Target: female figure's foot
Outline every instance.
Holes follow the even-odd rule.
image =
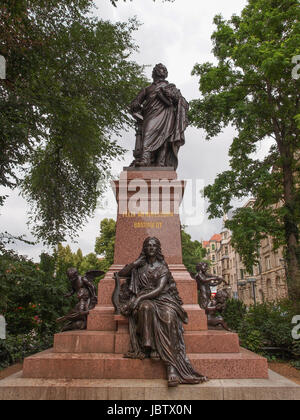
[[[204,376],[199,376],[201,377],[191,377],[190,379],[186,379],[181,383],[188,384],[196,384],[208,382],[209,380],[208,378]]]
[[[168,387],[176,387],[180,384],[180,380],[177,373],[176,369],[171,365],[168,365],[167,368],[168,383]]]

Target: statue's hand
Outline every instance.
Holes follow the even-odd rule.
[[[135,269],[136,268],[141,267],[144,263],[144,258],[142,257],[139,257],[133,264]]]
[[[136,298],[135,300],[131,302],[130,307],[130,308],[133,313],[137,308],[141,300],[140,298]]]

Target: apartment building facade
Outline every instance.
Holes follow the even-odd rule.
[[[224,227],[221,233],[215,235],[208,241],[204,241],[202,245],[207,251],[207,258],[210,262],[210,273],[223,277],[230,287],[232,297],[240,299],[248,306],[252,304],[278,300],[287,297],[286,270],[282,247],[274,252],[272,237],[267,237],[261,241],[259,252],[259,261],[258,265],[253,267],[252,273],[248,273],[242,261],[240,256],[231,245],[231,232]]]

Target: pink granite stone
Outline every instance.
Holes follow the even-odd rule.
[[[124,354],[128,352],[130,348],[130,339],[128,329],[128,324],[121,323],[118,327],[118,332],[104,331],[73,331],[56,334],[54,340],[54,353],[109,353]],[[237,334],[224,331],[190,331],[184,333],[184,338],[186,346],[187,353],[239,353],[239,340]]]
[[[176,181],[177,176],[175,171],[161,171],[128,171],[121,173],[120,180],[115,182],[115,193],[118,204],[118,210],[116,232],[115,252],[114,263],[124,265],[138,257],[141,251],[144,239],[149,236],[155,236],[161,241],[162,247],[167,263],[172,264],[182,264],[182,256],[180,226],[180,220],[178,211],[183,195],[185,185],[183,181]],[[164,189],[155,189],[155,179],[159,182],[166,181],[166,184],[172,182],[175,188],[170,190],[170,195],[167,194],[163,195]],[[136,193],[139,193],[138,208],[132,208],[131,204]],[[138,187],[138,180],[141,180],[142,187]]]
[[[162,379],[166,378],[166,373],[164,364],[160,361],[127,359],[119,354],[99,353],[95,354],[77,353],[55,353],[48,351],[26,358],[23,367],[23,378],[43,378],[47,379],[51,378],[64,379]],[[189,359],[196,370],[212,379],[231,379],[268,378],[268,369],[267,360],[241,348],[241,353],[205,354],[188,354]]]
[[[116,333],[115,336],[115,344],[114,353],[119,354],[126,354],[130,349],[130,337],[128,332],[126,333]]]
[[[117,327],[117,323],[114,319],[114,308],[111,306],[108,307],[103,305],[99,305],[89,313],[88,317],[87,328],[90,331],[116,331]]]
[[[115,332],[111,331],[69,331],[62,333],[56,334],[54,337],[54,352],[57,353],[115,353]]]
[[[239,353],[240,349],[239,344],[239,338],[237,334],[225,331],[218,331],[186,331],[184,335],[184,339],[186,347],[186,351],[189,353],[197,353],[201,354],[218,353]]]

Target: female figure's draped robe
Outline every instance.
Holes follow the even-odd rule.
[[[123,285],[120,299],[121,303],[121,313],[129,318],[129,328],[131,344],[131,351],[125,356],[133,358],[143,358],[145,355],[145,349],[156,351],[165,363],[172,366],[176,369],[181,383],[195,381],[199,380],[203,377],[195,371],[186,355],[185,345],[183,335],[184,332],[182,323],[188,323],[188,316],[182,306],[182,302],[179,296],[175,282],[170,272],[166,263],[162,262],[158,267],[153,268],[147,264],[139,268],[131,270],[131,278]],[[142,300],[134,312],[129,311],[130,300],[155,290],[159,281],[163,276],[167,276],[167,282],[164,288],[159,295],[151,299]]]

